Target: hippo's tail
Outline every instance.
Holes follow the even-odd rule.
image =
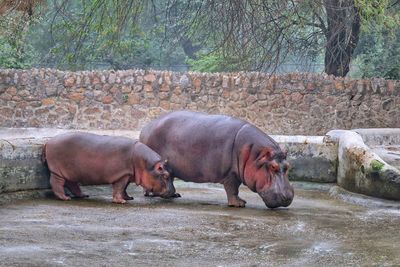
[[[43,165],[47,165],[46,152],[46,144],[44,144],[42,149],[41,160],[41,161]]]

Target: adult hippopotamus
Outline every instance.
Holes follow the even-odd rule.
[[[88,197],[80,191],[79,184],[86,185],[112,184],[112,190],[113,202],[118,203],[123,203],[134,198],[128,195],[126,191],[128,184],[132,182],[142,186],[147,191],[151,192],[155,195],[167,198],[175,196],[175,190],[168,170],[166,164],[157,153],[144,144],[136,140],[124,137],[112,136],[104,136],[87,133],[68,133],[59,135],[51,139],[44,145],[42,157],[43,162],[46,163],[50,172],[50,183],[53,191],[57,198],[68,201],[70,197],[65,195],[64,190],[64,185],[77,197]]]
[[[172,171],[171,175],[186,181],[201,183],[222,183],[226,191],[229,206],[244,207],[246,202],[238,196],[238,189],[241,183],[245,184],[253,191],[260,195],[267,207],[273,208],[290,205],[295,194],[287,176],[289,165],[286,159],[286,154],[272,138],[250,123],[232,117],[221,115],[214,115],[185,111],[175,111],[167,114],[149,123],[141,132],[139,140],[167,159]]]

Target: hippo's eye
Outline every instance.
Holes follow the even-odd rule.
[[[282,166],[282,171],[285,173],[287,170],[287,166],[285,165]]]
[[[272,171],[274,172],[278,172],[280,171],[280,167],[278,163],[274,161],[272,162],[271,162],[270,166]]]
[[[282,170],[285,174],[288,170],[289,168],[289,166],[286,162],[285,164],[283,164]]]

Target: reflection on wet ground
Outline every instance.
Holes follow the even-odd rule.
[[[64,202],[49,198],[17,202],[0,206],[0,266],[7,266],[140,266],[144,265],[169,266],[341,266],[345,265],[384,266],[400,265],[400,209],[384,209],[354,205],[330,197],[325,186],[312,189],[297,185],[295,200],[289,208],[271,210],[266,208],[259,196],[243,187],[240,194],[247,202],[247,208],[227,208],[225,193],[222,187],[211,185],[201,185],[179,182],[176,190],[182,194],[182,198],[173,200],[143,197],[140,189],[130,185],[131,194],[136,198],[125,205],[112,204],[110,187],[87,187],[83,189],[92,196],[87,199]]]

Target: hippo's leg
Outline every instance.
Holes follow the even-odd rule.
[[[54,193],[56,197],[62,200],[70,200],[71,198],[65,195],[64,187],[65,181],[65,179],[53,173],[51,173],[50,178],[50,184]]]
[[[238,196],[240,183],[237,179],[233,178],[230,178],[224,182],[224,187],[227,195],[228,201],[228,206],[237,207],[245,207],[246,201],[245,201]]]
[[[123,192],[123,196],[124,200],[133,200],[134,198],[128,195],[128,192],[127,194],[126,190],[129,184],[129,181],[128,181]]]
[[[80,198],[85,198],[90,196],[86,194],[83,194],[77,182],[65,181],[65,185],[75,197]]]
[[[122,204],[126,203],[126,200],[124,198],[124,193],[127,186],[129,182],[129,176],[124,176],[112,184],[112,188],[113,202],[115,203]]]

